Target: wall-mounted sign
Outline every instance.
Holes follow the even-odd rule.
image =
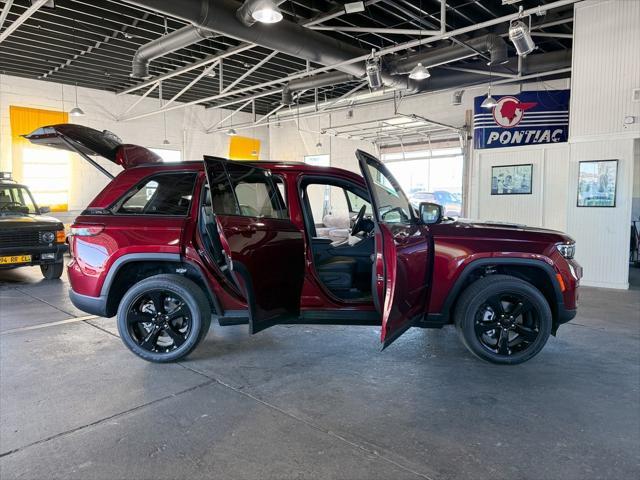
[[[493,96],[497,101],[497,105],[490,109],[482,108],[481,104],[486,96],[474,97],[474,147],[478,149],[495,148],[566,142],[568,137],[569,113],[569,90],[549,90],[547,91],[525,91],[515,95]]]

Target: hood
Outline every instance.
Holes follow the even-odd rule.
[[[559,231],[537,227],[532,227],[522,224],[508,222],[490,221],[481,221],[464,218],[460,218],[449,222],[445,221],[440,225],[454,227],[457,235],[499,239],[506,240],[556,242],[572,243],[575,241],[568,235]]]
[[[59,124],[41,127],[29,134],[23,136],[34,144],[76,152],[85,158],[89,156],[100,156],[127,169],[139,165],[151,163],[162,163],[162,158],[145,147],[129,144],[124,144],[121,139],[111,132],[105,130],[101,131],[81,125],[71,124]]]
[[[63,224],[57,219],[53,217],[37,215],[26,215],[22,216],[18,215],[0,215],[0,231],[20,229],[39,229],[58,230],[63,229]]]

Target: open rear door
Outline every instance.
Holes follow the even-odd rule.
[[[409,201],[397,182],[382,163],[369,154],[359,150],[356,154],[370,193],[374,212],[376,249],[373,276],[372,292],[376,306],[382,317],[381,341],[384,349],[424,315],[430,278],[431,246],[430,234],[427,227],[419,222]]]
[[[58,124],[41,127],[24,137],[34,144],[76,152],[107,176],[113,178],[112,174],[90,157],[95,156],[100,156],[126,169],[143,164],[163,162],[159,155],[144,147],[131,144],[123,144],[120,138],[108,130],[101,131],[81,125],[71,124]]]
[[[298,318],[304,273],[304,252],[303,235],[289,219],[282,197],[269,171],[252,165],[211,157],[204,158],[212,205],[223,255],[227,260],[230,276],[246,300],[249,308],[251,333],[255,333],[272,325]]]

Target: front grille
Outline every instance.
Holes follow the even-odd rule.
[[[39,231],[20,231],[12,230],[10,231],[0,231],[0,248],[16,248],[36,246],[39,245]]]

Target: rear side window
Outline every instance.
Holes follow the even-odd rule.
[[[186,216],[188,213],[196,177],[196,172],[183,172],[179,173],[164,173],[155,175],[146,179],[131,190],[114,206],[112,211],[117,214],[136,215],[153,215]]]
[[[225,165],[226,171],[218,171],[212,180],[213,185],[211,189],[213,211],[222,214],[281,219],[287,218],[285,206],[280,191],[275,185],[270,174],[263,169],[229,163]]]

